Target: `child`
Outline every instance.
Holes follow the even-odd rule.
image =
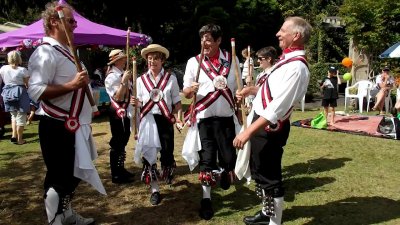
[[[326,118],[328,119],[329,105],[332,109],[332,113],[331,124],[334,124],[335,120],[335,107],[337,107],[338,91],[338,85],[342,83],[341,82],[339,78],[337,76],[338,72],[336,68],[332,66],[333,67],[329,67],[328,72],[328,76],[323,79],[320,84],[323,94],[322,106],[324,107],[324,113]]]

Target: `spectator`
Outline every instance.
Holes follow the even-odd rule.
[[[4,102],[6,112],[10,112],[12,121],[12,133],[11,142],[15,143],[19,145],[25,144],[26,142],[23,138],[23,133],[27,118],[27,114],[30,110],[29,101],[29,96],[27,92],[27,89],[29,77],[28,72],[26,68],[20,66],[22,62],[21,56],[18,51],[10,51],[7,55],[9,65],[5,65],[0,68],[0,84],[4,82],[5,86],[3,88],[2,94]]]
[[[385,115],[385,113],[383,110],[385,99],[390,93],[390,91],[392,88],[394,84],[394,80],[393,76],[390,75],[389,71],[390,71],[389,67],[384,67],[381,74],[379,74],[376,78],[376,84],[371,92],[371,96],[376,97],[376,101],[375,104],[372,109],[374,111],[380,111],[379,115]]]

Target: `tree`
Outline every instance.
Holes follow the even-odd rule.
[[[356,46],[370,59],[371,59],[377,56],[388,47],[400,39],[400,1],[384,0],[361,0],[355,1],[349,0],[345,0],[340,9],[340,14],[346,24],[346,32],[349,38],[352,38]]]

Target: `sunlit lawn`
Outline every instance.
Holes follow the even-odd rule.
[[[286,147],[283,159],[283,169],[286,189],[284,219],[285,225],[303,224],[314,225],[323,225],[349,224],[353,225],[376,224],[400,224],[400,190],[399,141],[386,139],[293,127]],[[161,184],[163,199],[160,205],[155,207],[149,203],[149,189],[139,181],[141,168],[133,164],[132,159],[134,141],[129,142],[127,167],[136,174],[136,181],[130,185],[115,185],[111,183],[108,160],[108,141],[110,137],[109,126],[105,115],[94,120],[93,131],[99,154],[96,165],[109,196],[102,196],[86,184],[80,185],[73,203],[76,209],[84,215],[96,218],[98,224],[242,224],[242,217],[255,213],[260,208],[259,201],[253,192],[254,184],[247,186],[242,180],[226,192],[218,187],[213,189],[212,196],[216,213],[211,221],[202,221],[198,216],[199,202],[201,198],[201,190],[197,177],[198,169],[191,173],[180,155],[185,132],[176,134],[175,154],[178,166],[176,178],[172,186]],[[39,147],[36,122],[26,127],[25,136],[28,144],[18,146],[10,143],[10,129],[0,143],[0,224],[44,224],[45,216],[42,187],[45,170]],[[314,117],[320,109],[310,109],[305,112],[295,111],[291,121]]]

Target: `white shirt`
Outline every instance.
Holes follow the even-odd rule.
[[[163,99],[166,103],[169,110],[172,114],[172,106],[181,101],[181,98],[179,94],[179,88],[178,84],[177,79],[175,76],[171,75],[168,81],[166,86],[163,91]],[[143,82],[142,77],[140,77],[137,81],[137,98],[142,102],[142,106],[144,106],[150,99],[150,94],[148,90],[146,88]],[[163,67],[161,71],[158,75],[157,74],[155,81],[149,70],[146,74],[141,75],[144,76],[149,76],[154,86],[158,85],[157,84],[161,79],[164,75],[165,71]],[[159,105],[155,104],[149,113],[154,114],[158,114],[162,115],[161,111],[158,106]]]
[[[18,67],[14,69],[11,65],[5,65],[0,68],[0,86],[4,81],[4,84],[15,85],[25,85],[24,81],[24,77],[25,78],[29,77],[27,69],[23,67]]]
[[[242,79],[246,79],[246,76],[247,78],[249,71],[248,73],[249,69],[249,59],[246,59],[246,60],[243,65],[242,78]],[[252,65],[253,66],[252,69],[252,73],[250,74],[254,75],[254,63],[253,59],[250,56],[250,65]]]
[[[122,78],[123,71],[122,71],[118,68],[114,66],[112,66],[105,80],[105,86],[107,94],[111,97],[109,98],[113,98],[115,94],[118,90],[120,86]]]
[[[382,78],[382,74],[379,74],[376,78],[376,85],[379,90],[380,88],[379,84],[383,82]],[[393,76],[389,75],[389,78],[387,80],[387,84],[385,85],[390,85],[394,84],[394,80]]]
[[[33,101],[37,102],[45,90],[48,84],[57,85],[64,84],[74,79],[77,73],[77,69],[73,61],[70,60],[64,55],[53,47],[51,46],[59,46],[69,53],[69,49],[62,45],[57,41],[50,37],[43,37],[43,43],[48,43],[51,45],[43,44],[38,46],[29,59],[28,68],[28,72],[30,75],[28,93]],[[50,103],[63,109],[69,112],[73,93],[71,90],[71,92],[49,100]],[[80,124],[90,124],[92,117],[92,110],[87,97],[85,96],[79,119]],[[39,108],[36,112],[37,115],[47,115],[40,104]]]
[[[234,111],[224,96],[220,95],[218,99],[207,108],[197,113],[196,118],[198,119],[211,117],[215,116],[222,117],[228,117],[233,115]],[[196,100],[198,101],[205,97],[209,92],[214,92],[215,88],[212,81],[204,71],[200,68],[199,80],[198,78],[199,85],[199,89],[197,93]],[[196,77],[197,69],[199,65],[196,57],[193,57],[188,60],[184,76],[184,82],[183,84],[184,88],[190,87],[192,82],[194,82]],[[237,88],[235,76],[235,68],[233,68],[231,62],[229,74],[227,77],[227,86],[231,91],[233,96],[235,95]],[[226,61],[227,60],[220,49],[220,63],[221,59]],[[239,63],[236,63],[239,74],[240,78],[240,70]],[[239,79],[240,85],[243,82]],[[236,56],[236,62],[238,62],[238,58]]]
[[[253,106],[255,113],[263,117],[273,123],[278,123],[276,122],[284,117],[284,116],[294,104],[302,99],[306,92],[309,81],[310,73],[306,65],[300,61],[293,61],[283,65],[271,73],[268,79],[270,91],[273,99],[264,110],[263,106],[261,94],[263,86],[260,87],[253,102]],[[304,51],[294,51],[285,55],[285,59],[290,58],[300,54],[304,55]]]

